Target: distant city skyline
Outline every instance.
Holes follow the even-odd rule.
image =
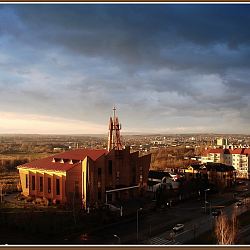
[[[109,117],[115,104],[122,127],[121,133],[176,134],[195,133],[250,134],[250,28],[250,4],[0,4],[0,134],[8,133],[25,134],[107,134]]]

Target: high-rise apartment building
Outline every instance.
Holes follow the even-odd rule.
[[[231,165],[236,169],[237,177],[239,178],[243,178],[247,179],[250,178],[250,148],[236,148],[232,150],[231,149],[211,148],[212,149],[207,149],[203,154],[201,158],[201,163],[213,162],[218,163],[223,163],[227,165]]]

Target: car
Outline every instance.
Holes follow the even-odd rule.
[[[213,210],[212,212],[212,216],[217,216],[221,215],[221,211],[219,210]]]
[[[81,241],[85,241],[89,240],[89,235],[86,233],[82,233],[84,234],[81,234],[79,238]]]
[[[243,204],[243,203],[244,202],[240,201],[235,204],[237,207],[244,205]]]
[[[184,224],[177,224],[173,227],[173,231],[176,232],[180,231],[184,229]]]
[[[242,185],[246,183],[243,181],[237,181],[238,186],[239,185]]]

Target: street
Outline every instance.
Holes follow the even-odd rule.
[[[82,241],[79,236],[69,240],[70,243],[79,244],[93,244],[92,241],[96,244],[118,244],[119,241],[122,244],[155,244],[159,245],[164,244],[183,244],[209,230],[213,227],[214,219],[211,215],[204,213],[204,198],[200,196],[200,200],[196,199],[194,200],[184,201],[170,208],[160,209],[156,212],[149,214],[145,214],[143,215],[139,213],[138,220],[138,242],[137,239],[137,222],[136,218],[132,218],[129,220],[107,226],[103,229],[100,229],[92,233],[89,237],[89,241]],[[235,197],[233,192],[223,194],[209,195],[207,199],[208,203],[207,210],[208,211],[215,207],[223,208],[223,209],[226,214],[230,214],[235,206],[235,198],[241,199],[241,195],[247,195],[248,191],[247,190],[239,192],[239,197]],[[174,242],[170,240],[170,234],[174,225],[178,223],[186,224],[184,231],[177,234]],[[238,214],[242,213],[247,210],[247,206],[238,208]],[[114,235],[118,236],[120,240],[117,239]]]

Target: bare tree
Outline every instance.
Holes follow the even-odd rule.
[[[237,236],[237,227],[238,229],[237,221],[237,217],[236,212],[234,209],[232,216],[232,218],[230,219],[223,213],[219,216],[217,217],[215,225],[215,232],[218,244],[223,245],[230,245],[235,244],[235,243]]]

